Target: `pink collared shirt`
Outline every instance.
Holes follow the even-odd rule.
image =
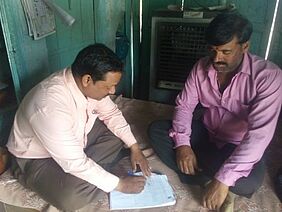
[[[274,133],[281,108],[282,98],[282,70],[274,64],[249,53],[245,53],[239,72],[233,77],[230,83],[223,93],[220,93],[217,81],[217,73],[213,67],[209,62],[207,57],[200,60],[196,63],[188,77],[184,88],[177,98],[173,122],[173,126],[169,133],[175,142],[175,147],[183,145],[190,145],[192,114],[196,106],[199,102],[206,108],[203,121],[211,136],[219,148],[228,142],[238,145],[233,153],[225,162],[215,176],[216,179],[229,186],[234,186],[237,179],[248,176],[254,165],[260,160]]]
[[[118,177],[106,171],[91,159],[87,157],[83,150],[86,146],[87,142],[87,136],[97,118],[103,121],[111,131],[123,141],[129,147],[136,142],[129,125],[124,118],[121,112],[108,96],[99,101],[92,99],[87,99],[77,87],[70,69],[65,69],[52,75],[33,88],[25,97],[21,103],[15,117],[14,123],[7,146],[10,152],[17,157],[22,158],[47,158],[51,157],[62,167],[64,171],[84,180],[107,192],[112,191],[117,185],[119,181]]]

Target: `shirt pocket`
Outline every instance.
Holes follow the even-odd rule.
[[[222,107],[224,108],[234,115],[241,119],[245,119],[246,121],[249,111],[249,105],[247,105],[241,102],[240,100],[232,98],[223,98],[221,102]]]

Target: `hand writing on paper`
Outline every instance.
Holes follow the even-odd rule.
[[[115,190],[125,193],[139,193],[143,190],[145,185],[146,179],[144,176],[128,176],[124,178],[120,178],[120,180]]]

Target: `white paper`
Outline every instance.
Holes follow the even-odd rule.
[[[135,194],[126,194],[121,192],[115,191],[110,192],[110,210],[135,209],[142,208],[149,208],[166,206],[175,205],[176,201],[173,190],[172,189],[168,182],[167,175],[157,175],[155,174],[146,179],[146,183],[144,189],[141,193]]]

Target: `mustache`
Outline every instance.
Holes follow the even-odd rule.
[[[227,63],[223,62],[213,62],[213,65],[227,65]]]

